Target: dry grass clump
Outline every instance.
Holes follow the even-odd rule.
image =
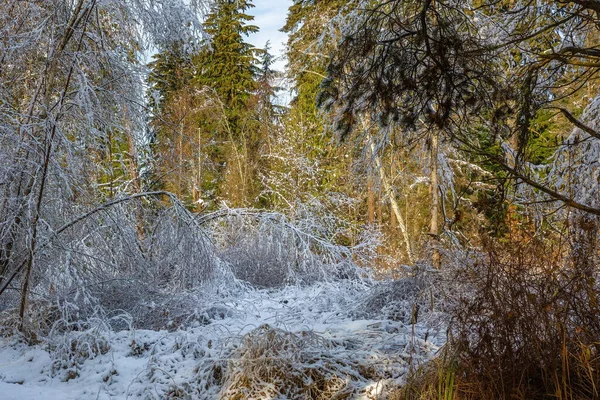
[[[280,399],[284,398],[297,399],[351,399],[358,389],[352,382],[361,381],[361,377],[355,372],[356,366],[350,361],[337,358],[331,351],[333,344],[311,332],[304,332],[296,334],[273,328],[266,324],[249,333],[244,339],[242,345],[230,359],[220,397],[233,400],[252,399]]]
[[[61,376],[62,381],[67,381],[78,377],[80,368],[86,360],[95,358],[106,353],[110,350],[110,344],[108,339],[95,329],[93,329],[83,332],[73,332],[64,336],[55,343],[51,343],[49,347],[52,352],[53,360],[51,370],[53,376]]]
[[[406,384],[393,391],[389,396],[388,400],[450,400],[459,399],[464,400],[487,399],[495,399],[494,394],[486,391],[485,387],[481,386],[479,382],[475,381],[470,382],[462,377],[459,369],[460,365],[454,357],[449,347],[445,347],[440,356],[423,365],[411,374]]]

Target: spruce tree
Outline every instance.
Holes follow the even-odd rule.
[[[257,50],[243,39],[249,35],[259,30],[258,26],[247,24],[255,18],[245,12],[249,9],[254,7],[250,0],[217,0],[207,18],[204,25],[205,30],[211,37],[210,45],[198,54],[193,61],[195,70],[194,83],[200,87],[210,87],[215,93],[223,104],[230,128],[236,135],[240,134],[242,119],[247,110],[248,100],[256,88],[255,79],[257,59]]]
[[[261,136],[252,106],[252,98],[257,91],[258,55],[261,52],[245,40],[248,35],[258,31],[258,27],[249,23],[255,18],[246,13],[253,6],[250,0],[216,0],[204,24],[204,28],[211,38],[209,44],[192,59],[193,73],[192,84],[204,98],[200,103],[205,110],[198,122],[198,128],[204,136],[205,149],[212,171],[204,190],[214,203],[225,201],[234,206],[244,206],[251,205],[259,190],[256,186],[257,155],[261,142]]]
[[[193,175],[198,166],[194,164],[192,171],[189,160],[192,158],[197,161],[198,144],[190,141],[190,133],[194,130],[195,120],[194,111],[195,107],[194,98],[190,93],[189,86],[191,78],[191,55],[181,42],[176,42],[163,49],[153,56],[153,61],[147,65],[151,69],[148,78],[148,102],[151,110],[148,155],[149,173],[144,184],[154,190],[167,190],[176,194],[186,202],[193,202],[198,200],[194,194],[194,188],[198,184],[189,179],[184,181],[182,175]]]
[[[335,41],[326,33],[330,28],[332,19],[341,12],[346,2],[342,0],[295,0],[289,10],[285,26],[281,30],[289,34],[287,55],[288,63],[288,76],[292,83],[293,96],[286,122],[288,134],[297,147],[297,152],[305,155],[311,164],[318,165],[323,172],[315,179],[310,181],[310,187],[301,188],[311,195],[330,190],[342,191],[342,187],[347,185],[338,181],[338,177],[346,175],[349,160],[345,157],[349,149],[342,149],[334,145],[330,131],[325,129],[324,117],[316,106],[319,88],[326,74],[326,68],[329,61],[328,55],[335,47]]]
[[[250,155],[256,152],[260,138],[252,109],[252,99],[257,91],[257,55],[261,52],[245,41],[249,34],[258,31],[258,27],[248,24],[254,18],[245,12],[253,6],[250,0],[216,0],[204,23],[204,30],[210,37],[199,51],[190,56],[179,43],[156,55],[150,66],[152,70],[149,80],[150,88],[150,104],[154,112],[153,126],[154,132],[155,186],[177,193],[193,209],[216,206],[222,199],[233,205],[244,204],[252,191],[253,166]]]
[[[148,79],[149,88],[148,93],[149,104],[155,115],[163,111],[164,105],[169,99],[171,95],[184,88],[189,83],[190,75],[190,60],[189,53],[185,51],[180,43],[174,43],[171,47],[163,50],[152,56],[153,60],[147,65],[151,70]]]
[[[271,46],[270,41],[267,42],[259,55],[259,65],[257,69],[256,80],[256,86],[255,99],[257,115],[262,122],[267,122],[275,116],[283,113],[284,107],[273,104],[273,101],[282,88],[276,85],[276,80],[281,77],[281,73],[273,68],[275,61],[275,56],[270,52]]]
[[[295,0],[293,5],[289,9],[287,19],[282,31],[289,34],[287,59],[289,60],[288,69],[295,94],[292,104],[293,108],[292,113],[296,112],[300,114],[304,124],[309,125],[314,134],[322,130],[322,124],[316,106],[316,100],[320,85],[326,74],[326,68],[329,61],[329,53],[335,49],[335,42],[327,33],[332,27],[332,19],[341,12],[348,1],[342,0]]]

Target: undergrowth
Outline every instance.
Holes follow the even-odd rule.
[[[395,399],[556,399],[567,400],[600,398],[600,314],[597,257],[594,243],[578,241],[575,245],[556,245],[534,237],[500,244],[496,241],[487,243],[486,250],[476,260],[457,269],[455,279],[464,283],[466,290],[459,294],[452,309],[449,336],[443,355],[414,373],[406,386],[394,394]]]

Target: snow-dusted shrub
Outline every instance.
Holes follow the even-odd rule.
[[[409,324],[418,317],[419,303],[419,297],[421,297],[424,287],[423,283],[414,278],[406,278],[402,279],[380,283],[373,287],[365,297],[362,303],[355,312],[356,317],[371,318],[380,317]]]
[[[247,223],[249,221],[232,221],[230,233],[236,233],[229,237],[231,245],[222,250],[221,257],[231,265],[233,271],[237,278],[244,280],[257,287],[276,287],[292,282],[297,267],[306,270],[313,269],[315,260],[308,257],[298,260],[293,250],[294,239],[290,232],[280,226],[262,226],[258,228]]]
[[[24,325],[37,336],[46,336],[56,320],[50,311],[57,307],[69,311],[69,315],[59,315],[67,323],[92,318],[104,318],[116,330],[134,328],[163,329],[176,329],[183,324],[203,323],[209,318],[203,314],[205,297],[217,291],[227,292],[239,286],[227,263],[219,259],[205,229],[196,223],[195,216],[191,214],[172,196],[163,195],[171,206],[156,201],[154,197],[111,200],[99,206],[76,210],[80,217],[69,217],[69,221],[53,232],[47,232],[49,239],[42,241],[31,280],[32,293]],[[0,310],[10,315],[18,313],[19,292],[7,290],[3,295]],[[131,324],[110,317],[120,314],[130,315]],[[5,324],[14,319],[7,318]]]
[[[153,222],[143,240],[143,244],[146,251],[145,255],[149,263],[151,277],[160,287],[181,290],[194,288],[213,279],[217,268],[222,268],[223,264],[219,263],[214,253],[213,247],[208,238],[208,233],[195,222],[195,216],[189,213],[177,202],[174,207],[163,209],[158,215],[151,217]]]
[[[86,360],[95,358],[106,353],[110,350],[109,326],[105,324],[104,319],[94,318],[85,322],[81,321],[76,322],[78,330],[70,330],[66,332],[58,328],[61,324],[68,325],[74,324],[66,321],[60,321],[55,324],[55,332],[51,333],[47,346],[50,351],[52,359],[51,372],[51,376],[59,376],[64,382],[79,377],[79,368]]]
[[[134,326],[146,329],[160,330],[165,329],[172,331],[198,325],[205,325],[237,315],[238,313],[226,305],[218,303],[218,300],[208,297],[218,295],[209,291],[209,296],[196,294],[191,292],[173,296],[168,296],[163,295],[155,300],[152,304],[148,303],[144,304],[144,310],[140,313],[138,318],[134,318]]]
[[[307,212],[299,213],[294,220],[280,213],[241,209],[226,209],[204,217],[208,221],[212,221],[212,233],[221,258],[230,264],[236,277],[246,281],[257,287],[277,287],[289,284],[300,284],[339,279],[362,279],[367,273],[358,266],[358,261],[365,261],[374,253],[373,249],[376,244],[365,240],[355,246],[337,243],[341,233],[339,223]]]
[[[35,279],[34,291],[53,301],[68,301],[76,305],[78,318],[87,318],[96,313],[98,306],[107,316],[125,312],[132,316],[136,327],[165,328],[157,323],[159,319],[168,322],[171,317],[153,318],[149,315],[167,308],[179,308],[172,293],[182,294],[205,285],[210,285],[217,275],[227,269],[226,265],[218,261],[205,232],[194,222],[193,217],[177,203],[170,207],[123,202],[88,216],[60,233],[55,240],[47,244],[45,252],[40,258],[39,279]],[[186,296],[181,296],[179,300],[184,301]]]
[[[405,324],[412,324],[420,322],[426,319],[434,325],[440,322],[446,322],[447,316],[445,312],[448,300],[444,291],[449,289],[447,277],[450,273],[452,266],[446,265],[444,270],[434,269],[427,265],[420,265],[404,271],[404,276],[393,280],[378,281],[373,286],[358,302],[358,306],[352,311],[352,315],[359,318],[372,319],[381,318],[401,322]]]
[[[139,343],[135,338],[129,345],[131,357],[144,358],[147,362],[146,368],[136,376],[127,389],[128,397],[158,400],[167,399],[198,399],[207,400],[216,398],[219,383],[213,380],[213,373],[212,368],[225,363],[223,359],[226,355],[221,348],[217,349],[206,343],[206,339],[197,333],[182,331],[165,335],[157,335],[152,332],[147,332],[148,336],[141,335]],[[202,380],[208,378],[210,384]],[[151,342],[144,341],[147,337]]]

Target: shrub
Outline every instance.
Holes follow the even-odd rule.
[[[598,268],[590,251],[582,259],[581,242],[576,246],[557,246],[534,238],[503,243],[488,243],[486,252],[475,261],[456,270],[456,279],[464,284],[450,312],[452,319],[447,347],[447,357],[436,361],[414,375],[406,388],[396,394],[399,399],[439,399],[438,389],[452,370],[453,398],[540,399],[547,398],[570,399],[598,398],[600,394],[600,316],[598,277]]]
[[[340,228],[330,221],[322,221],[319,216],[308,213],[293,220],[280,213],[243,209],[225,209],[204,217],[213,220],[211,231],[221,258],[229,264],[236,277],[258,288],[273,288],[293,284],[309,284],[318,281],[330,281],[340,279],[359,279],[366,275],[366,271],[358,267],[358,261],[362,261],[373,252],[374,243],[369,242],[367,238],[362,242],[352,247],[336,243],[334,239],[338,236]]]

